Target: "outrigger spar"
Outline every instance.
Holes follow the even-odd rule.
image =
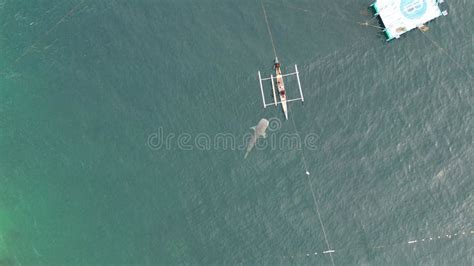
[[[261,75],[259,70],[258,75],[262,97],[264,108],[272,104],[276,105],[281,104],[282,108],[284,114],[286,119],[288,119],[288,112],[287,103],[290,102],[300,100],[304,103],[304,97],[302,91],[297,65],[295,63],[295,72],[287,74],[282,74],[281,70],[281,66],[277,58],[275,58],[274,67],[276,76],[271,75],[270,77],[261,79]],[[300,94],[300,98],[291,99],[287,99],[287,97],[284,83],[283,78],[289,76],[291,76],[296,74]],[[267,104],[265,101],[265,96],[262,81],[266,80],[271,80],[272,88],[274,103]],[[278,100],[276,94],[274,81],[276,80],[278,93],[280,102]]]

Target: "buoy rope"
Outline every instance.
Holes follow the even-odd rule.
[[[309,9],[306,9],[289,5],[280,3],[275,3],[273,4],[283,6],[285,7],[296,10],[301,11],[307,13],[312,13],[314,14],[309,14],[307,15],[321,17],[321,12],[314,11]],[[362,26],[372,27],[383,30],[384,28],[382,27],[370,24],[369,23],[368,21],[363,22],[350,20],[339,16],[339,19],[352,23],[356,23]],[[373,17],[369,20],[372,20],[376,17]]]
[[[472,75],[465,70],[462,66],[462,65],[457,62],[448,52],[435,41],[430,38],[427,33],[420,30],[425,37],[434,45],[446,55],[458,68],[468,76],[471,80],[473,79]]]
[[[62,16],[60,20],[59,20],[43,34],[42,35],[41,37],[47,36],[51,32],[60,24],[65,21],[66,18],[72,16],[77,9],[83,4],[85,0],[82,0],[72,8],[64,15]],[[38,38],[34,43],[25,49],[25,50],[20,56],[15,59],[15,63],[16,63],[22,58],[31,52],[34,47],[40,42],[40,38]]]
[[[304,153],[303,146],[301,146],[302,161],[303,161],[304,168],[307,179],[312,195],[315,208],[321,227],[324,236],[328,251],[332,250],[330,246],[325,228],[324,223],[323,223],[317,199],[315,191],[314,191],[310,177],[310,173],[307,166],[306,159]],[[298,139],[301,140],[301,136],[298,131],[293,116],[291,116],[291,118],[294,128],[295,132],[298,136]],[[333,257],[332,252],[327,254],[331,255],[330,256],[331,262],[333,266],[335,265]]]
[[[276,57],[277,59],[277,55],[275,46],[272,33],[270,27],[270,26],[267,15],[265,7],[263,1],[261,0],[261,4],[265,20],[269,36],[270,36],[271,43],[273,50],[275,59]]]

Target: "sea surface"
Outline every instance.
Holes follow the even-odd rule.
[[[265,77],[273,73],[273,50],[260,0],[100,0],[0,0],[0,265],[456,265],[474,265],[474,202],[473,87],[474,65],[472,0],[447,1],[449,15],[429,22],[429,32],[412,31],[388,43],[368,7],[372,1],[310,0],[263,0],[276,52],[286,74],[298,65],[305,101],[289,103],[289,120],[285,120],[280,107],[263,107],[256,71]],[[266,135],[244,160],[245,140],[262,117],[271,120]],[[289,97],[299,96],[295,77],[289,77],[286,84]],[[292,145],[285,136],[301,138],[301,146]],[[264,83],[267,102],[272,102],[270,84]],[[220,136],[232,142],[227,145],[214,140]]]

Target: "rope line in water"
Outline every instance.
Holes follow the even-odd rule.
[[[73,15],[77,8],[83,4],[85,0],[82,0],[76,5],[68,11],[65,15],[61,17],[61,19],[46,31],[41,37],[47,36],[51,32],[68,17]],[[39,43],[41,38],[38,38],[33,44],[26,48],[24,52],[17,58],[16,57],[15,63],[19,61],[22,58],[31,52],[32,49]]]
[[[316,195],[313,188],[310,178],[310,173],[309,173],[306,161],[303,150],[302,151],[302,158],[306,176],[307,176],[309,185],[312,195],[316,211],[318,217],[323,233],[328,250],[321,253],[330,255],[331,262],[333,266],[335,265],[334,260],[332,254],[333,250],[331,250],[329,243],[324,225],[320,213]],[[267,15],[263,0],[260,0],[266,24],[268,32],[271,42],[275,58],[277,57],[277,55],[273,37]],[[298,131],[294,120],[293,116],[291,116],[294,128],[297,135],[301,140],[301,136]],[[315,256],[317,253],[315,251]]]
[[[332,253],[337,251],[340,252],[350,248],[335,250],[331,249],[324,224],[321,215],[316,195],[311,181],[303,148],[301,151],[303,165],[315,207],[319,222],[321,226],[327,248],[326,251],[302,254],[291,256],[283,256],[283,258],[293,258],[303,256],[309,257],[312,255],[319,255],[328,254],[330,257],[332,265],[335,265]],[[380,249],[402,245],[412,245],[430,242],[434,240],[450,239],[454,236],[461,236],[466,235],[465,231],[453,234],[446,234],[446,237],[440,235],[436,237],[431,237],[419,239],[415,239],[396,244],[390,244],[374,246],[373,249]],[[472,76],[451,56],[443,48],[424,33],[423,33],[435,46],[447,55],[450,60],[454,63],[468,76],[472,79]],[[261,4],[268,32],[275,57],[277,57],[276,50],[266,11],[263,0],[261,0]],[[363,22],[353,21],[340,17],[340,19],[364,26],[380,29],[384,29],[382,27],[370,24],[368,21]],[[305,12],[316,13],[315,11],[286,5],[277,3],[280,5],[284,6]],[[295,132],[301,140],[301,136],[298,131],[293,116],[291,118]],[[474,234],[474,231],[471,230],[468,234]],[[375,18],[373,16],[371,20]]]
[[[460,241],[469,237],[474,237],[474,230],[462,229],[463,230],[458,230],[453,233],[444,232],[437,235],[430,235],[423,238],[409,238],[404,241],[396,243],[373,246],[369,247],[375,251],[381,251],[396,247],[407,248],[411,246],[414,252],[416,246],[432,244],[443,241]],[[268,259],[273,258],[285,260],[294,259],[311,258],[317,256],[331,255],[331,253],[343,253],[351,251],[359,251],[366,251],[365,247],[356,246],[354,247],[349,247],[333,250],[328,250],[324,251],[316,250],[318,251],[313,250],[310,252],[305,253],[301,252],[292,254],[288,253],[285,255],[269,255],[260,257],[260,259]],[[246,260],[241,260],[240,263],[243,264],[251,264],[252,261]]]
[[[273,4],[283,6],[292,9],[304,12],[306,13],[311,16],[318,17],[320,18],[321,16],[321,12],[314,11],[309,9],[300,8],[300,7],[291,6],[286,4],[278,3],[271,3]],[[362,26],[373,27],[379,29],[384,29],[382,27],[370,24],[369,23],[368,21],[363,22],[357,21],[355,21],[338,16],[338,19],[343,20],[347,22],[356,23]],[[373,17],[369,20],[372,20],[376,17]],[[323,16],[327,14],[328,13],[323,13]],[[315,13],[313,14],[308,14],[309,13]]]
[[[446,241],[459,239],[469,237],[469,235],[474,236],[474,230],[462,230],[455,233],[448,233],[442,234],[435,236],[430,236],[423,238],[410,239],[399,243],[374,246],[371,248],[381,250],[395,247],[400,246],[413,246],[425,245],[429,243],[440,242],[438,241],[444,240]],[[302,253],[292,255],[284,256],[282,258],[287,258],[310,257],[318,255],[332,254],[325,251],[318,251],[320,252]],[[348,248],[338,249],[333,251],[338,253],[351,250],[358,250],[364,248],[354,247],[346,247]]]
[[[332,254],[335,250],[331,250],[324,224],[319,210],[319,206],[317,200],[316,194],[313,188],[310,177],[310,173],[307,166],[306,159],[304,153],[303,147],[301,147],[302,160],[303,162],[305,173],[306,174],[308,183],[311,191],[316,212],[319,220],[328,250],[322,253],[331,255],[330,256],[331,262],[333,266],[335,265],[334,260]],[[294,128],[295,132],[298,136],[298,137],[301,141],[301,136],[298,131],[293,117],[292,115],[291,118]],[[316,251],[314,255],[317,255]],[[309,256],[309,254],[306,255]]]
[[[425,32],[421,31],[426,38],[431,42],[439,49],[463,72],[472,80],[473,79],[472,75],[463,68],[461,64],[456,61],[448,52],[435,41],[429,37],[428,36]],[[311,10],[292,6],[280,3],[272,3],[274,4],[287,7],[293,9],[305,12],[306,13],[313,13],[318,15],[321,13]],[[384,30],[384,28],[382,27],[370,24],[369,23],[368,21],[362,22],[356,21],[352,21],[345,18],[343,18],[339,16],[339,19],[344,20],[350,22],[354,22],[362,26],[372,27],[375,28]],[[371,20],[377,17],[373,16]],[[315,15],[309,14],[307,14],[313,16]]]
[[[364,26],[372,27],[375,28],[384,30],[384,28],[382,27],[370,24],[366,21],[367,22],[357,22],[357,24]]]
[[[308,170],[308,169],[305,156],[303,150],[302,151],[302,158],[303,162],[306,175],[308,175],[309,177],[310,174]],[[301,135],[300,135],[298,130],[297,129],[293,116],[291,116],[291,118],[295,131],[295,132],[298,136],[301,141]]]
[[[270,38],[274,54],[275,59],[277,56],[276,50],[274,42],[273,37],[268,20],[265,7],[263,1],[260,1],[261,3],[262,8],[264,15],[265,20],[267,28]]]
[[[319,206],[317,200],[316,194],[311,183],[310,174],[308,170],[306,160],[303,149],[301,151],[302,159],[308,182],[312,195],[315,207],[316,212],[320,223],[327,247],[327,250],[325,251],[306,253],[307,254],[302,253],[289,256],[283,256],[283,258],[287,258],[308,257],[319,255],[329,255],[333,266],[335,265],[332,253],[337,253],[343,252],[349,250],[354,250],[359,249],[355,247],[351,248],[350,247],[341,249],[331,249],[327,236],[324,224],[319,210]],[[461,238],[470,235],[474,235],[474,230],[461,230],[456,233],[449,233],[443,234],[421,238],[411,238],[408,240],[402,242],[390,244],[377,245],[372,247],[374,249],[380,250],[392,248],[397,246],[401,246],[410,245],[412,246],[424,244],[441,240],[453,240],[457,238]],[[298,136],[301,140],[301,136],[298,131],[293,116],[291,118],[294,128],[295,132]]]
[[[468,76],[471,80],[473,79],[472,75],[467,72],[449,53],[435,41],[430,38],[427,33],[424,32],[420,30],[420,32],[422,32],[422,35],[426,37],[429,41],[445,54],[458,68]]]

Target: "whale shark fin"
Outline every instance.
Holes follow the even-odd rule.
[[[256,126],[254,126],[249,129],[251,129],[255,131],[256,130]]]
[[[267,136],[265,132],[261,135],[263,138],[266,138]]]

